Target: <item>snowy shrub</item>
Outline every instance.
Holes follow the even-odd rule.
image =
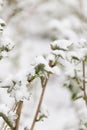
[[[86,114],[87,98],[87,90],[86,86],[87,80],[87,66],[86,68],[87,62],[87,40],[85,39],[87,35],[87,20],[86,16],[87,12],[86,5],[86,0],[84,0],[82,5],[80,0],[76,1],[76,0],[71,1],[69,0],[63,1],[65,0],[57,0],[53,1],[51,0],[47,0],[27,1],[26,2],[19,0],[7,0],[5,7],[8,6],[8,8],[4,8],[4,13],[2,13],[10,27],[13,32],[11,35],[18,44],[15,45],[13,43],[3,32],[6,25],[3,19],[0,19],[0,62],[4,62],[5,65],[4,59],[9,59],[10,52],[14,52],[14,48],[17,46],[17,51],[16,55],[13,59],[24,56],[24,61],[21,57],[21,62],[26,62],[23,64],[23,68],[29,68],[26,70],[21,71],[20,69],[18,73],[14,74],[7,74],[7,77],[3,78],[0,77],[0,130],[19,130],[20,126],[25,130],[34,130],[35,124],[38,122],[43,120],[48,117],[48,111],[43,109],[42,104],[43,99],[45,91],[47,84],[51,78],[51,75],[58,77],[58,84],[70,92],[71,99],[74,105],[72,106],[76,111],[77,116],[78,114],[78,127],[76,130],[87,130],[87,118]],[[22,111],[26,102],[30,102],[33,94],[33,89],[37,86],[37,82],[41,87],[41,94],[39,98],[39,102],[37,106],[33,121],[29,125],[26,120],[27,119],[23,120],[24,125],[22,127],[21,119],[23,114]],[[37,47],[40,52],[41,50],[35,44],[42,39],[42,41],[45,37],[45,39],[42,43],[46,42],[54,41],[50,45],[50,52],[36,57],[32,65],[28,55],[33,60],[31,53],[33,53],[31,48],[33,47],[33,49]],[[68,124],[66,124],[64,130],[70,130],[75,129],[75,126]],[[35,46],[29,48],[29,42]],[[28,65],[25,63],[29,63],[30,65],[29,67],[25,67]],[[55,84],[51,84],[54,86],[53,91],[55,90]],[[2,7],[2,0],[1,0],[0,4]],[[2,72],[6,73],[3,68]],[[65,103],[67,99],[63,99]],[[28,107],[26,112],[28,114]],[[20,64],[19,68],[22,68]],[[32,109],[31,105],[29,109]],[[31,114],[34,112],[31,110]],[[84,114],[82,116],[82,110]],[[75,122],[73,119],[71,122]],[[26,50],[28,52],[25,54]],[[23,56],[18,56],[21,55]]]
[[[30,98],[30,94],[29,90],[30,86],[35,79],[40,79],[42,88],[41,96],[40,97],[39,102],[35,115],[33,122],[31,126],[30,130],[33,130],[36,122],[39,121],[43,120],[43,118],[47,118],[47,114],[46,116],[45,112],[41,112],[41,106],[46,87],[50,77],[50,75],[54,74],[57,76],[63,77],[62,83],[62,86],[67,87],[71,92],[71,98],[74,100],[81,98],[85,101],[85,102],[87,106],[87,101],[86,82],[86,76],[85,71],[86,73],[85,67],[87,66],[85,66],[87,59],[87,41],[84,39],[82,39],[78,41],[66,40],[58,40],[51,43],[50,46],[51,50],[49,54],[45,56],[40,56],[36,57],[35,61],[29,70],[22,72],[21,73],[14,76],[8,76],[8,78],[0,82],[0,87],[1,91],[3,88],[5,92],[4,94],[6,94],[10,97],[9,98],[13,100],[13,106],[11,109],[7,104],[1,103],[0,104],[0,116],[1,116],[3,120],[1,124],[1,129],[5,128],[9,128],[8,127],[13,130],[18,130],[19,128],[19,124],[21,113],[22,107],[25,100],[29,100]],[[4,37],[2,33],[1,35],[0,42],[0,60],[2,60],[6,55],[7,57],[8,52],[12,50],[13,47],[11,42]],[[3,28],[5,25],[5,23],[2,19],[1,21],[1,33],[2,31],[3,32]],[[26,126],[24,129],[28,129]],[[4,96],[6,95],[2,95],[0,96]]]

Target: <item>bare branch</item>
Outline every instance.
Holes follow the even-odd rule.
[[[38,116],[38,114],[40,110],[42,103],[45,91],[49,77],[49,75],[47,79],[46,77],[46,80],[44,84],[42,86],[42,90],[41,94],[38,105],[36,111],[32,124],[30,130],[33,130]]]
[[[84,99],[87,106],[87,98],[86,91],[85,78],[85,61],[82,62],[83,68],[83,87],[84,95]]]
[[[20,118],[22,109],[23,103],[23,101],[21,101],[18,103],[18,107],[16,113],[18,116],[18,117],[15,122],[15,128],[12,130],[18,130],[19,128]]]

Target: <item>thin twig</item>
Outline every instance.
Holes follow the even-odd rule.
[[[21,101],[18,103],[18,107],[16,113],[18,116],[18,117],[15,122],[15,128],[12,130],[18,130],[19,128],[20,118],[22,109],[23,103],[23,101]]]
[[[40,110],[42,103],[45,91],[49,77],[49,75],[47,79],[46,77],[46,80],[44,84],[42,86],[42,90],[39,101],[36,111],[32,124],[30,130],[33,130],[38,116],[38,114]]]
[[[86,91],[85,78],[85,61],[82,62],[83,68],[83,85],[84,97],[86,105],[87,107],[87,98]]]

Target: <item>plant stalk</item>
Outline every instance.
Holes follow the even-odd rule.
[[[46,80],[44,84],[42,86],[42,91],[40,96],[38,105],[36,111],[32,124],[30,130],[33,130],[38,116],[38,114],[40,110],[42,103],[45,91],[49,77],[49,75],[47,79],[46,77]]]
[[[19,101],[18,106],[16,113],[18,116],[18,117],[15,122],[15,128],[12,130],[18,130],[19,128],[20,118],[23,105],[23,101]]]
[[[84,97],[86,105],[87,107],[87,99],[86,90],[85,77],[85,61],[83,61],[82,65],[83,63],[83,87]]]

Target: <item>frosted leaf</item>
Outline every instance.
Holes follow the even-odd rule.
[[[78,93],[77,94],[77,95],[75,99],[75,100],[78,99],[85,97],[84,96],[82,91]]]
[[[46,108],[42,108],[42,106],[40,110],[36,121],[43,121],[45,119],[43,118],[48,118],[48,112]]]
[[[72,41],[68,40],[57,40],[51,43],[51,49],[56,50],[56,49],[63,50],[68,50],[68,47],[72,45]]]
[[[27,81],[30,82],[34,80],[35,78],[35,71],[34,67],[30,67],[30,68],[27,72],[26,77],[27,75]]]
[[[80,39],[77,43],[78,47],[83,48],[87,47],[87,40],[85,39]]]
[[[69,52],[68,52],[67,56],[68,58],[71,57],[75,57],[79,60],[85,60],[87,57],[87,48],[78,48],[80,49],[76,49],[76,50],[72,52],[73,51]]]
[[[11,92],[10,94],[12,98],[13,96],[15,98],[17,102],[22,101],[25,99],[29,100],[28,99],[30,98],[30,94],[26,86],[16,84],[14,87],[14,88]]]
[[[70,62],[72,59],[79,60],[80,60],[80,55],[78,55],[78,52],[73,51],[69,51],[66,55],[67,58]],[[81,55],[82,55],[82,54],[81,53]]]
[[[14,85],[14,84],[12,80],[13,76],[12,75],[8,75],[10,76],[5,80],[0,83],[0,86],[3,87],[8,86],[9,87]]]
[[[15,121],[18,117],[18,116],[15,112],[11,111],[10,111],[8,115],[9,120],[10,120],[14,127],[15,127]]]
[[[25,85],[27,82],[27,75],[26,77],[27,73],[26,71],[23,71],[19,73],[14,76],[13,79],[14,82],[20,84],[18,83],[22,82],[20,83]]]
[[[24,72],[22,72],[14,76],[14,74],[12,77],[12,75],[4,81],[2,82],[1,82],[0,86],[4,88],[8,88],[7,92],[10,93],[10,96],[13,97],[18,101],[26,99],[29,99],[30,95],[28,91],[27,84],[28,86],[27,76],[26,75],[26,71]]]
[[[42,64],[47,65],[48,64],[46,60],[43,56],[39,56],[37,57],[36,57],[35,61],[35,65]]]
[[[8,51],[10,51],[14,46],[14,42],[13,44],[12,40],[5,36],[3,36],[1,40],[2,41],[0,41],[3,46],[7,47]]]
[[[36,62],[37,60],[36,64],[37,66],[35,68],[37,73],[38,71],[41,77],[41,75],[45,76],[43,75],[47,76],[46,75],[45,71],[46,72],[54,73],[55,70],[53,66],[52,68],[49,64],[49,62],[50,60],[55,60],[53,55],[53,58],[52,55],[50,58],[49,56],[49,61],[47,57],[47,59],[43,58],[45,57],[39,56],[41,57],[37,57]],[[56,69],[59,74],[59,71],[56,67]],[[54,61],[54,62],[55,62],[56,61]]]
[[[72,49],[76,51],[78,49],[86,48],[87,46],[87,40],[85,39],[82,39],[78,40],[72,40],[73,45]]]
[[[65,58],[66,55],[64,51],[60,50],[53,50],[52,53],[53,54],[60,57]]]
[[[52,69],[49,65],[49,62],[42,56],[40,56],[36,58],[36,65],[35,63],[36,67],[35,66],[36,73],[41,72],[43,74],[45,71],[50,72],[52,71]]]

